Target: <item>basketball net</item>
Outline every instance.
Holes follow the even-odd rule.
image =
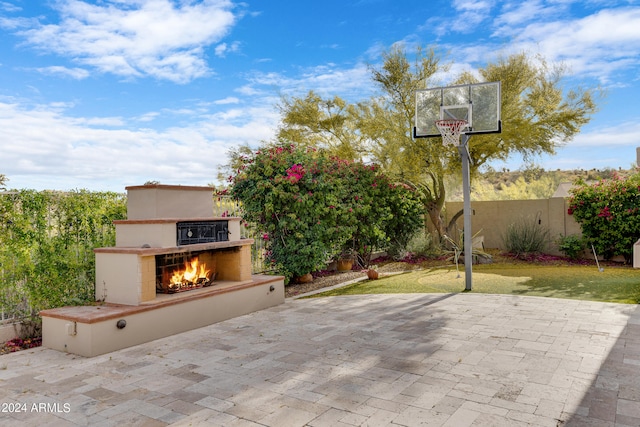
[[[464,120],[455,120],[449,119],[447,120],[439,120],[435,122],[436,125],[439,131],[442,136],[443,145],[447,145],[456,146],[460,145],[460,135],[463,129],[464,129],[468,126],[468,122]]]

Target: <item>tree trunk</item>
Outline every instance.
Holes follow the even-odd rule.
[[[455,226],[458,219],[464,214],[464,210],[462,209],[461,209],[454,215],[453,216],[449,222],[446,228],[446,232],[450,237],[453,235],[454,227]]]
[[[441,241],[443,237],[446,233],[444,222],[442,218],[442,206],[438,203],[433,202],[427,204],[426,208],[430,219],[433,226],[438,235],[438,241]]]

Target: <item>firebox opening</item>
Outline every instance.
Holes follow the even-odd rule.
[[[214,253],[209,251],[201,252],[177,253],[161,255],[156,256],[156,292],[168,294],[187,291],[204,287],[211,286],[216,278],[216,258]]]

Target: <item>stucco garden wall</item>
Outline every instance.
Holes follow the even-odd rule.
[[[523,218],[532,218],[542,227],[546,227],[549,231],[549,239],[547,252],[553,254],[560,254],[556,241],[561,234],[565,236],[574,234],[581,235],[581,228],[571,215],[567,215],[568,201],[560,196],[548,199],[492,201],[472,201],[471,205],[472,211],[472,235],[480,231],[479,236],[484,236],[484,248],[495,248],[504,250],[503,237],[509,225]],[[463,208],[463,202],[447,202],[445,206],[446,225],[454,215]],[[463,225],[463,215],[457,221],[457,227],[462,233]]]

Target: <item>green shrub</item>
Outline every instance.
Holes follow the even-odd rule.
[[[598,254],[602,254],[608,259],[616,255],[623,255],[627,262],[631,262],[633,255],[633,246],[640,235],[640,172],[637,172],[625,179],[616,175],[612,179],[602,180],[592,185],[578,181],[569,200],[568,213],[573,216],[580,225],[587,245],[593,244]]]
[[[437,239],[434,239],[432,234],[423,229],[423,230],[415,234],[406,246],[406,251],[419,257],[431,257],[439,255],[442,253],[442,249]]]
[[[263,234],[267,255],[276,270],[288,279],[324,268],[327,261],[344,252],[356,252],[361,263],[368,263],[372,251],[376,248],[385,247],[394,239],[402,244],[409,238],[415,227],[421,226],[420,205],[409,188],[394,185],[376,166],[329,157],[322,152],[284,143],[261,150],[248,157],[241,158],[244,164],[231,179],[230,195],[242,203],[245,220],[255,225]]]
[[[94,268],[95,262],[94,247],[111,246],[115,243],[115,228],[112,221],[126,217],[126,197],[122,194],[106,192],[89,192],[84,190],[68,192],[22,190],[3,193],[0,197],[0,308],[19,318],[35,318],[40,310],[68,305],[80,305],[94,301]]]
[[[579,258],[582,252],[586,248],[585,243],[581,236],[576,235],[572,235],[564,236],[562,235],[558,238],[557,243],[560,251],[570,258],[575,260]]]
[[[549,233],[548,229],[539,224],[538,220],[534,217],[523,217],[514,223],[510,224],[507,228],[503,236],[503,240],[506,250],[510,253],[516,256],[521,257],[527,254],[543,252],[546,247],[548,241]]]
[[[376,170],[377,187],[362,188],[361,193],[374,193],[374,205],[371,210],[371,215],[360,215],[356,223],[356,234],[360,227],[368,223],[375,224],[380,230],[381,234],[373,233],[370,238],[366,233],[360,234],[363,238],[358,246],[361,253],[366,254],[366,258],[361,257],[363,267],[368,266],[373,249],[386,249],[388,254],[396,257],[407,251],[407,247],[414,235],[423,229],[423,206],[413,189],[403,184],[391,183],[388,178]],[[374,236],[380,236],[379,240]]]

